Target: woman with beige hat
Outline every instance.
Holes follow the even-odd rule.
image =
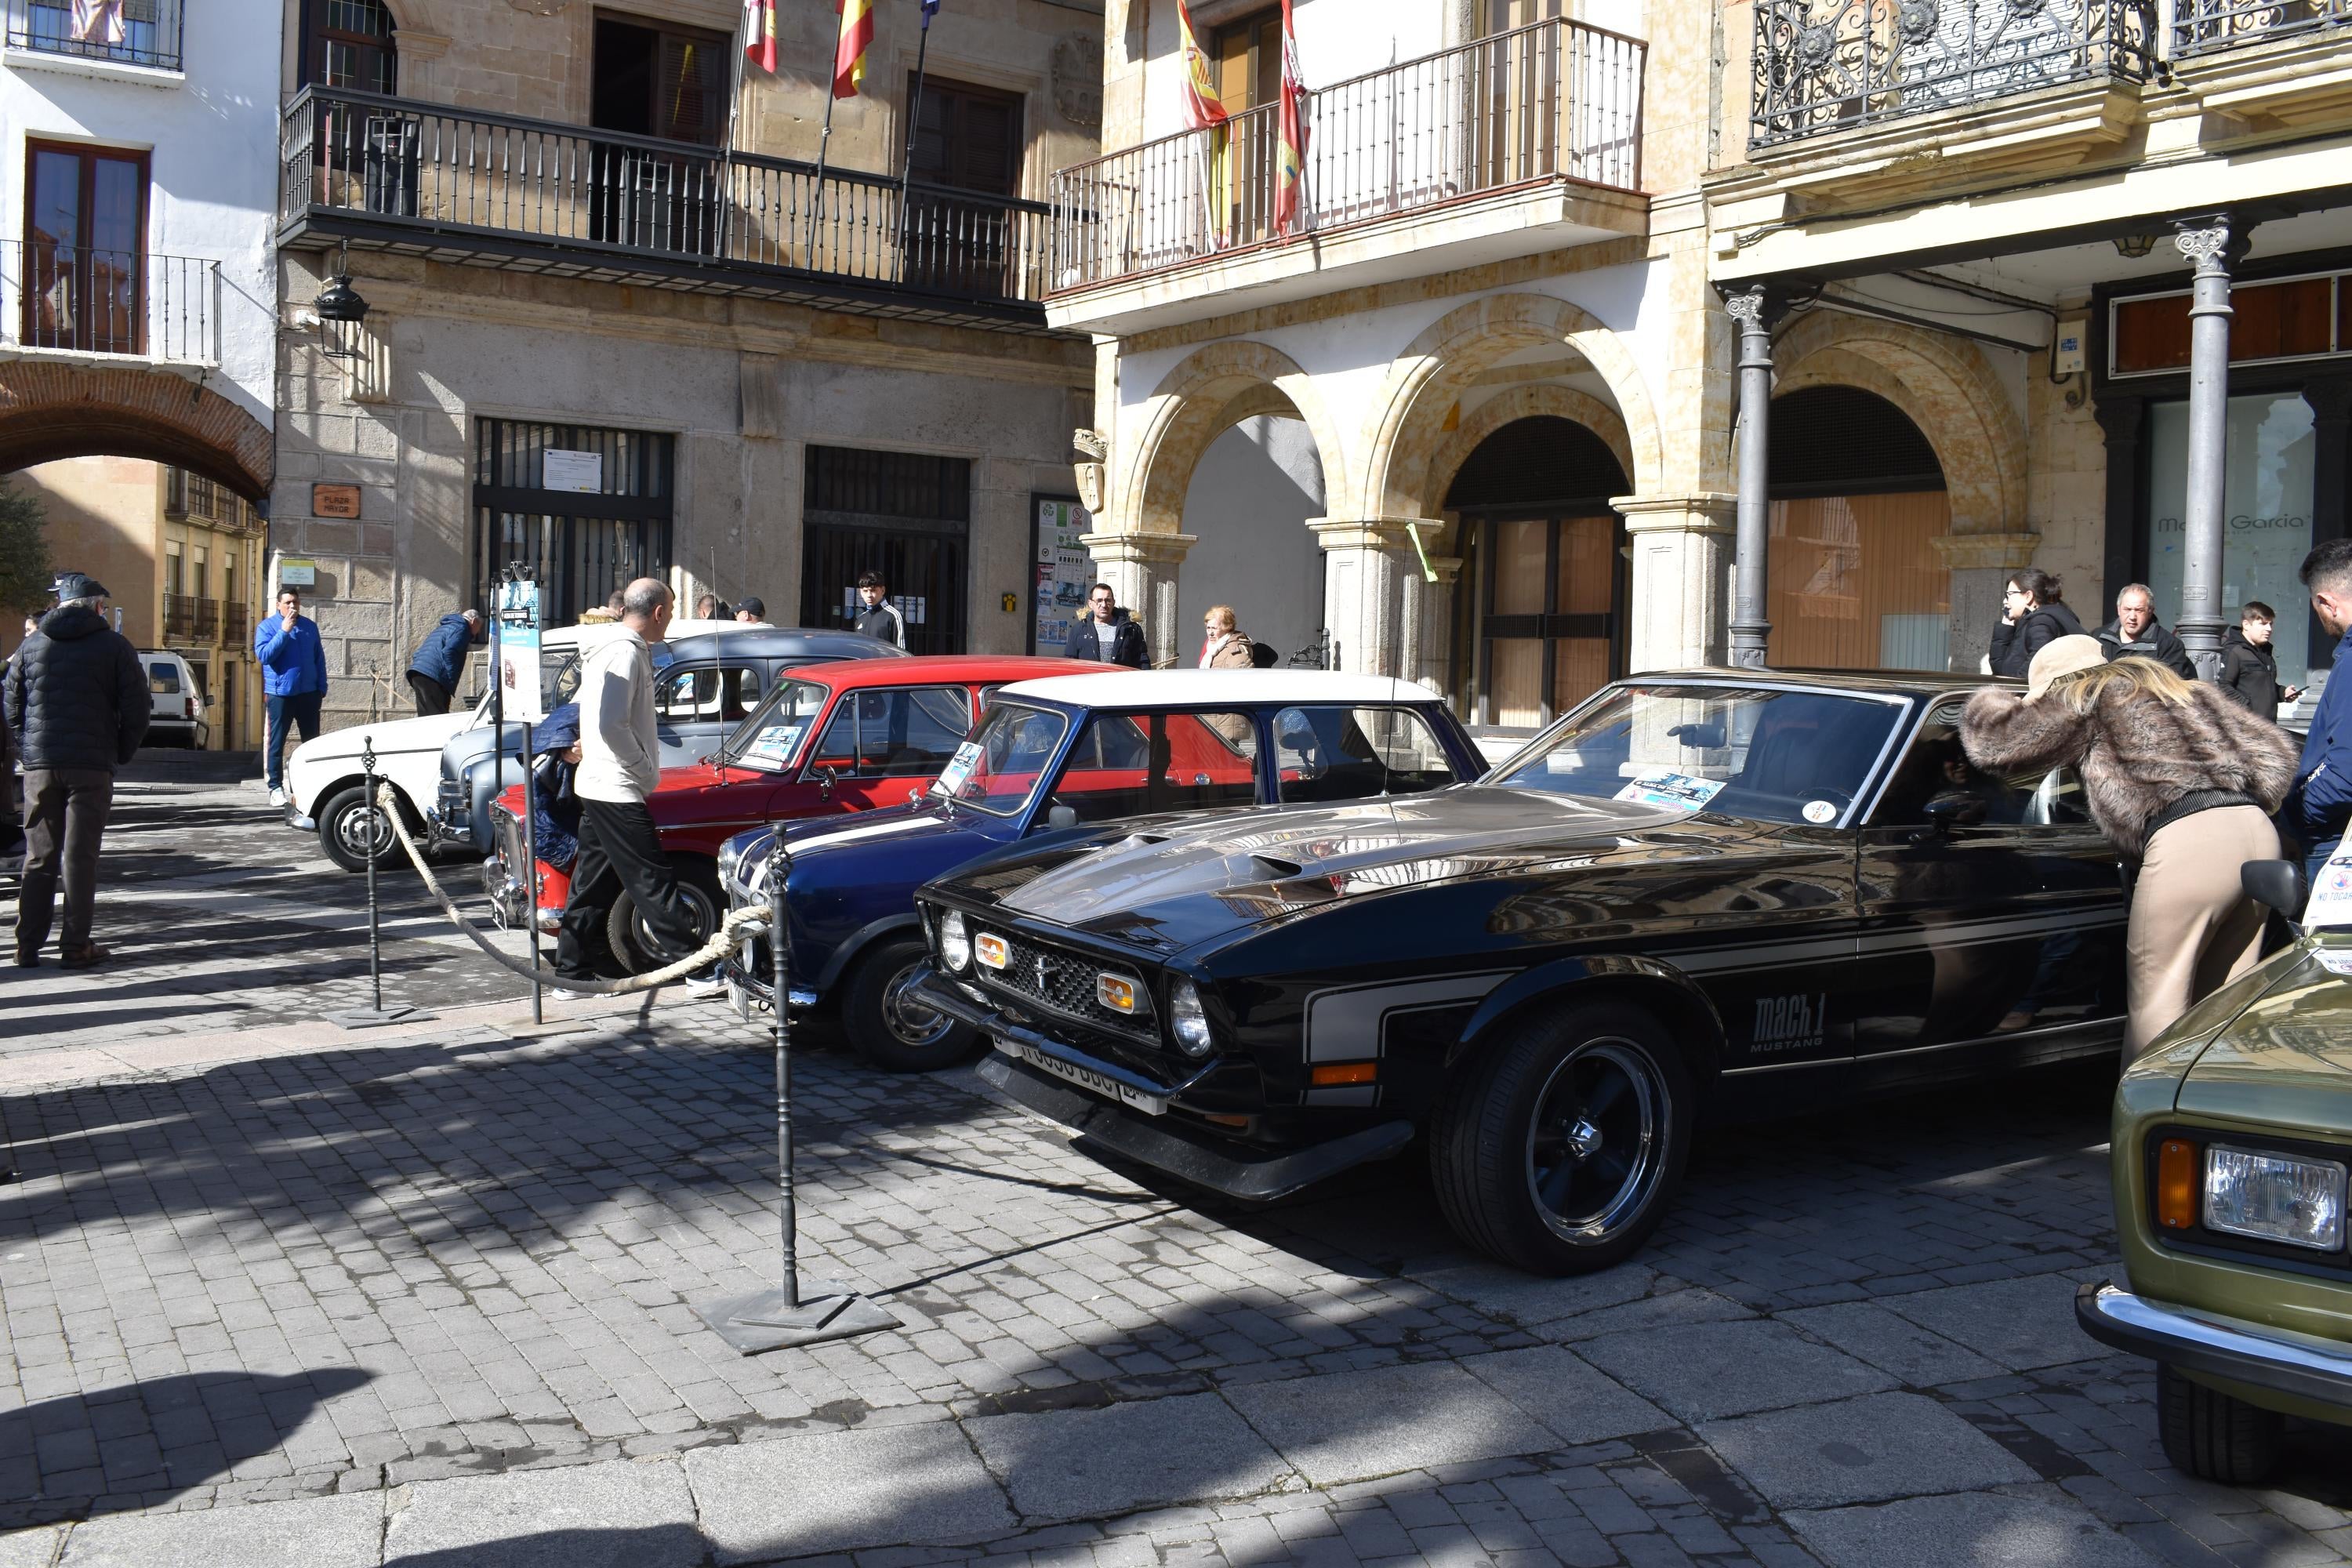
[[[2050,641],[2031,660],[2025,692],[1993,687],[1976,693],[1965,710],[1959,733],[1969,759],[1980,769],[2014,777],[2064,764],[2079,769],[2093,821],[2125,857],[2140,862],[2126,939],[2129,1001],[2125,1058],[2132,1059],[2193,1004],[2257,963],[2264,916],[2242,893],[2239,872],[2246,861],[2278,858],[2279,842],[2271,820],[2294,780],[2297,752],[2282,731],[2252,715],[2211,684],[2188,681],[2151,660],[2131,657],[2109,661],[2096,638],[2078,634]]]

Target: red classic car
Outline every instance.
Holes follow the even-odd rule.
[[[648,805],[700,931],[707,932],[720,906],[718,858],[721,845],[745,827],[898,805],[920,798],[950,760],[995,688],[1043,676],[1108,672],[1116,667],[1051,658],[968,655],[853,661],[803,667],[780,677],[766,700],[732,729],[716,753],[688,766],[666,768]],[[518,927],[529,897],[520,874],[528,844],[522,790],[518,784],[501,795],[491,812],[496,854],[483,867],[498,922]],[[605,935],[614,953],[634,971],[656,967],[651,936],[625,892],[613,909]],[[687,719],[683,707],[698,704],[721,713],[732,698],[714,671],[694,689],[664,689],[667,716]],[[540,860],[538,921],[542,931],[556,929],[570,890],[566,874]]]

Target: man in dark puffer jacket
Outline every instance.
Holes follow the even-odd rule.
[[[58,584],[60,605],[42,619],[38,633],[25,642],[5,674],[5,715],[25,766],[26,847],[16,938],[17,965],[33,968],[50,930],[62,859],[64,913],[60,936],[62,968],[89,968],[107,956],[90,939],[100,847],[110,805],[114,769],[131,760],[147,730],[152,705],[148,683],[132,644],[110,627],[105,613],[108,589],[80,574],[68,574]]]

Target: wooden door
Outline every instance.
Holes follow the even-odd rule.
[[[918,286],[992,298],[1009,298],[1014,290],[1009,269],[1017,257],[1014,215],[1006,201],[1019,193],[1024,139],[1024,100],[1018,95],[930,77],[924,81],[919,120],[913,130],[909,175],[918,189],[910,190],[902,240],[905,279]],[[977,200],[945,195],[947,191],[973,193]]]

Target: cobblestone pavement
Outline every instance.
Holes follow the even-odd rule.
[[[2352,1443],[2329,1429],[2301,1430],[2275,1489],[2236,1491],[2171,1472],[2156,1444],[2149,1369],[2080,1337],[2070,1316],[2074,1284],[2110,1272],[2103,1079],[2080,1070],[1706,1139],[1678,1212],[1639,1261],[1580,1281],[1533,1280],[1476,1262],[1451,1243],[1417,1169],[1400,1163],[1274,1208],[1242,1209],[1097,1163],[958,1075],[919,1080],[872,1076],[817,1036],[798,1057],[803,1272],[854,1281],[901,1317],[895,1332],[745,1359],[703,1327],[692,1304],[771,1284],[776,1256],[772,1059],[760,1035],[709,1005],[579,1009],[580,1032],[517,1039],[512,983],[425,925],[402,929],[397,993],[443,1009],[406,1034],[347,1035],[316,1020],[352,999],[355,888],[240,788],[131,785],[100,918],[125,962],[95,976],[8,973],[0,984],[0,1100],[23,1179],[1,1190],[0,1563],[473,1564],[934,1563],[2334,1563],[2352,1546]]]

